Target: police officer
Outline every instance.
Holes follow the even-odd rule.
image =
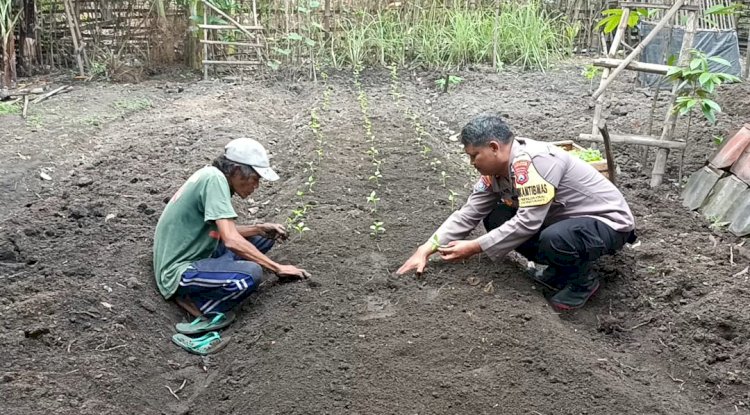
[[[445,261],[456,262],[483,252],[496,261],[514,249],[534,263],[547,265],[546,270],[529,272],[533,279],[552,291],[550,302],[557,311],[581,308],[600,286],[598,277],[591,272],[591,263],[603,255],[610,254],[635,241],[634,218],[623,196],[616,187],[589,164],[551,144],[528,139],[515,138],[506,123],[497,116],[482,115],[469,122],[461,131],[461,141],[472,164],[481,175],[465,205],[449,217],[425,244],[421,245],[396,273],[401,275],[414,270],[418,275],[423,272],[429,258],[436,250]],[[473,240],[464,239],[482,221],[487,233]],[[438,248],[433,240],[440,242]]]

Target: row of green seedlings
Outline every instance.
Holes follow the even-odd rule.
[[[290,215],[287,219],[287,226],[299,235],[311,230],[304,221],[312,208],[310,204],[305,202],[305,197],[314,192],[314,187],[317,182],[317,171],[322,162],[323,154],[324,156],[325,137],[321,129],[321,124],[317,112],[317,108],[310,109],[310,121],[309,126],[316,140],[315,159],[307,162],[305,171],[308,175],[307,180],[301,189],[297,190],[296,195],[299,199],[299,205],[292,210]]]
[[[413,143],[418,150],[422,158],[433,172],[437,175],[443,188],[448,191],[448,200],[451,207],[451,212],[455,210],[458,193],[447,187],[447,179],[450,177],[442,167],[442,163],[437,157],[431,156],[432,148],[427,145],[425,141],[430,135],[422,124],[420,117],[411,107],[408,102],[403,102],[403,111],[410,120],[415,131],[415,139]],[[397,67],[394,64],[391,68],[391,95],[396,102],[400,102],[401,94]]]
[[[384,220],[377,220],[378,206],[380,199],[376,190],[380,188],[383,177],[381,172],[382,162],[380,158],[380,151],[377,149],[375,137],[372,130],[372,123],[369,117],[369,101],[366,93],[362,87],[359,76],[360,74],[360,69],[357,65],[354,70],[354,82],[357,89],[359,106],[362,114],[362,119],[363,127],[369,146],[366,152],[370,159],[373,170],[372,174],[368,178],[368,182],[374,185],[377,189],[371,190],[370,194],[365,198],[370,210],[373,220],[369,227],[371,236],[376,238],[385,233],[386,229],[384,225]]]

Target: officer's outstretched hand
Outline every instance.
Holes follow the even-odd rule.
[[[452,241],[446,246],[441,246],[438,251],[442,259],[448,262],[454,262],[469,258],[470,257],[481,252],[481,247],[478,242],[474,240],[468,241]]]
[[[403,275],[412,271],[416,271],[416,275],[419,276],[423,273],[428,261],[429,256],[434,252],[430,246],[421,245],[414,253],[397,271],[397,275]]]

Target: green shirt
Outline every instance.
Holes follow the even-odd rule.
[[[156,283],[161,294],[166,298],[173,296],[177,290],[181,276],[192,262],[210,257],[218,244],[217,228],[215,223],[216,219],[232,219],[237,217],[232,205],[229,185],[225,176],[215,167],[207,166],[195,172],[174,195],[165,208],[156,227],[154,241],[153,261]]]

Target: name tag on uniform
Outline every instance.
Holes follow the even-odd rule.
[[[555,196],[555,188],[540,175],[534,166],[530,157],[526,154],[522,154],[514,160],[512,167],[515,178],[515,185],[518,196],[518,204],[520,208],[540,206],[544,205],[552,201]]]

